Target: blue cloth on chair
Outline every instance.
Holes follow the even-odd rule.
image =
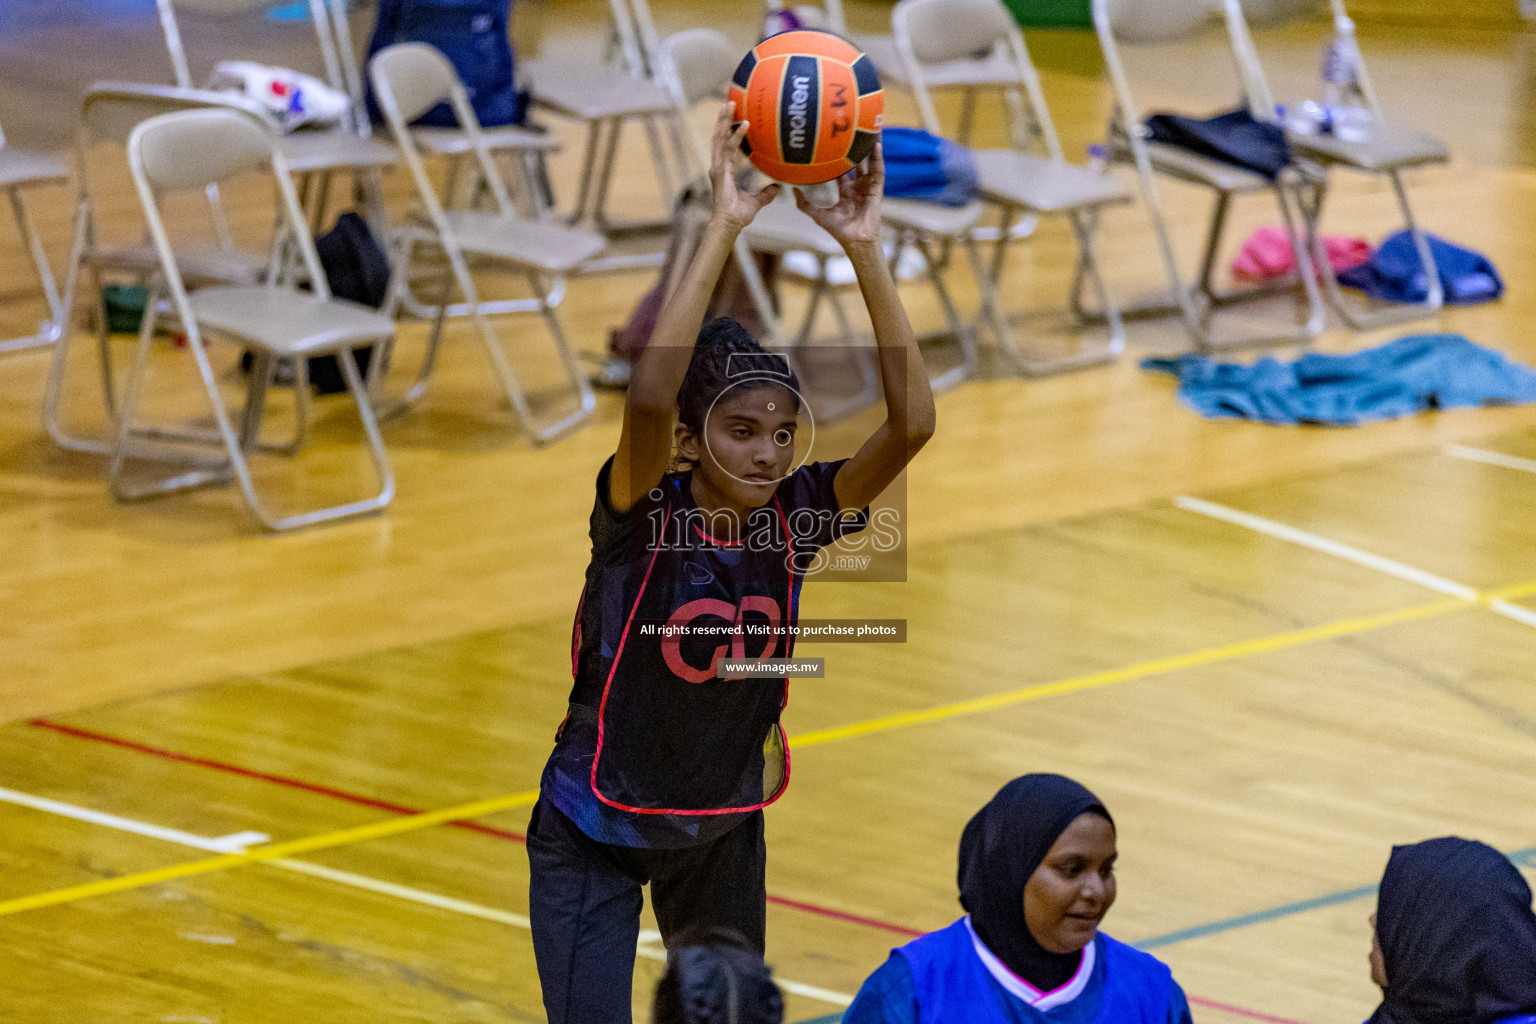
[[[903,127],[887,127],[880,133],[886,173],[884,192],[888,197],[928,201],[951,207],[963,207],[979,195],[979,174],[971,153],[966,147],[919,129]]]
[[[1147,117],[1145,124],[1152,140],[1170,144],[1213,159],[1247,169],[1273,180],[1292,162],[1293,155],[1283,129],[1276,125],[1255,119],[1248,109],[1238,109],[1206,119],[1198,119],[1170,114],[1154,114]]]
[[[1428,295],[1427,279],[1410,232],[1403,230],[1387,238],[1370,261],[1337,274],[1339,284],[1362,291],[1374,298],[1390,302],[1423,303]],[[1496,300],[1503,294],[1503,282],[1491,261],[1482,254],[1456,246],[1433,235],[1426,234],[1444,292],[1446,304],[1465,305]]]
[[[1514,362],[1501,352],[1479,346],[1459,334],[1408,336],[1378,347],[1347,355],[1309,353],[1290,363],[1266,358],[1249,365],[1217,363],[1205,356],[1188,355],[1175,359],[1146,359],[1142,368],[1179,376],[1179,396],[1186,406],[1207,417],[1245,419],[1274,424],[1356,425],[1370,421],[1405,417],[1425,410],[1536,402],[1536,370]]]

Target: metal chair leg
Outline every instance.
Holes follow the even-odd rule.
[[[482,307],[467,265],[456,253],[450,253],[450,259],[459,289],[471,309],[471,316],[495,375],[518,417],[523,431],[532,445],[541,446],[552,441],[589,416],[595,407],[595,398],[576,365],[551,305],[542,301],[540,311],[551,332],[577,397],[578,409],[553,423],[541,426],[536,420],[522,384],[507,355],[497,331]],[[536,295],[542,295],[543,284],[530,274],[529,278]]]
[[[934,259],[928,239],[922,233],[914,232],[911,236],[911,241],[926,262],[931,282],[939,299],[948,331],[954,335],[961,347],[962,363],[931,379],[931,386],[938,392],[949,390],[965,380],[975,375],[978,361],[973,329],[962,318],[943,279],[940,266]],[[899,256],[900,246],[896,249]]]
[[[1016,340],[1008,314],[1002,309],[999,296],[1009,226],[1019,211],[1008,205],[1004,210],[999,238],[994,244],[989,265],[983,270],[979,252],[973,239],[966,239],[966,248],[981,289],[981,302],[976,319],[988,322],[1003,351],[1020,374],[1029,378],[1040,378],[1088,368],[1114,361],[1124,349],[1125,340],[1122,316],[1110,298],[1095,256],[1093,231],[1098,211],[1090,210],[1071,210],[1066,214],[1073,230],[1078,250],[1074,275],[1067,302],[1069,311],[1080,327],[1093,323],[1093,318],[1083,316],[1080,295],[1081,284],[1085,281],[1092,283],[1109,336],[1105,345],[1062,358],[1048,360],[1031,357]]]
[[[796,350],[805,350],[814,337],[814,330],[821,303],[825,300],[831,308],[841,337],[845,343],[852,342],[854,334],[851,322],[834,286],[828,280],[827,257],[818,254],[816,274],[805,314],[788,353],[792,359],[797,354]],[[853,396],[823,408],[817,412],[818,422],[829,423],[842,419],[868,408],[880,400],[879,381],[876,373],[865,358],[865,352],[849,344],[848,348],[859,367],[861,389]]]
[[[570,385],[577,402],[577,407],[563,418],[538,430],[534,443],[542,445],[556,439],[589,417],[595,409],[595,397],[585,375],[581,373],[553,308],[546,303],[542,305],[540,312],[555,343]],[[542,284],[531,272],[527,277],[536,294],[541,294]]]
[[[1161,316],[1177,312],[1197,352],[1209,354],[1240,348],[1311,343],[1324,327],[1321,303],[1313,303],[1314,289],[1307,287],[1308,274],[1306,258],[1299,265],[1308,304],[1308,316],[1289,329],[1233,334],[1218,334],[1212,330],[1208,319],[1215,308],[1274,293],[1275,289],[1261,288],[1222,295],[1196,285],[1186,286],[1162,211],[1149,154],[1138,138],[1132,137],[1132,155],[1142,199],[1148,215],[1169,286],[1173,293],[1172,301],[1126,307],[1122,316]],[[1225,192],[1212,189],[1218,194],[1201,266],[1213,268],[1229,198]],[[1291,224],[1287,192],[1298,185],[1285,174],[1272,188],[1283,217]]]
[[[129,487],[123,477],[124,464],[129,457],[144,458],[144,453],[131,451],[134,438],[150,432],[136,427],[134,420],[147,372],[153,337],[153,323],[147,315],[141,326],[135,357],[119,408],[109,467],[109,491],[116,502],[131,502],[175,492],[227,483],[230,478],[232,464],[226,460],[210,463],[205,461],[183,458],[153,460],[187,467],[173,476],[160,478],[145,486]],[[157,282],[151,286],[149,308],[158,303],[160,290]],[[215,409],[216,419],[222,409],[221,401]]]
[[[786,349],[791,343],[786,333],[782,317],[762,276],[754,254],[750,249],[745,238],[738,235],[733,249],[734,257],[745,279],[754,308],[768,333],[767,347]]]
[[[378,393],[382,383],[382,373],[375,374],[376,368],[387,350],[382,348],[374,354],[374,362],[370,363],[371,392],[374,396],[374,413],[381,421],[399,414],[419,400],[426,393],[440,347],[446,318],[450,310],[450,300],[455,279],[453,268],[447,265],[442,275],[437,301],[421,364],[414,380],[402,395],[396,399],[385,401]],[[388,350],[393,349],[393,338],[385,344]]]
[[[1345,294],[1328,260],[1321,232],[1321,219],[1326,189],[1319,187],[1312,209],[1302,207],[1309,242],[1323,280],[1323,287],[1329,304],[1351,330],[1360,331],[1434,317],[1443,309],[1444,294],[1439,272],[1427,239],[1415,220],[1399,171],[1384,172],[1391,184],[1405,224],[1413,239],[1416,253],[1428,284],[1425,300],[1421,303],[1404,303],[1370,308]]]
[[[77,208],[74,235],[62,306],[64,313],[60,339],[53,349],[43,405],[43,419],[46,432],[55,444],[64,449],[108,456],[114,450],[111,437],[96,439],[75,436],[64,428],[60,413],[64,380],[72,340],[67,327],[74,305],[79,278],[86,263],[91,228],[89,207],[82,202]],[[104,396],[109,417],[114,416],[115,399],[110,393]],[[104,311],[98,308],[98,333],[105,330]],[[99,276],[93,263],[91,271],[96,280],[98,300],[101,293]],[[98,336],[98,351],[107,356],[106,346]],[[103,369],[104,381],[110,382],[109,370]]]
[[[378,493],[372,497],[322,509],[281,516],[274,516],[261,501],[253,485],[247,489],[245,485],[249,478],[248,468],[241,478],[242,486],[252,510],[264,527],[275,532],[284,532],[380,511],[393,500],[395,486],[379,427],[368,400],[367,387],[357,366],[355,350],[348,348],[335,353],[364,430],[370,458],[380,485]],[[243,456],[238,463],[242,467],[246,464]]]
[[[32,221],[19,188],[10,188],[8,192],[18,228],[27,247],[34,270],[42,288],[49,315],[36,334],[30,336],[0,340],[0,354],[47,346],[58,341],[64,331],[64,315],[63,308],[41,239]]]
[[[222,447],[227,458],[214,462],[184,459],[173,460],[192,468],[137,488],[127,486],[122,473],[134,435],[144,433],[132,423],[146,374],[152,339],[151,330],[141,330],[140,341],[128,388],[124,396],[109,473],[111,494],[122,503],[226,483],[233,477],[250,512],[264,528],[277,533],[377,511],[393,500],[394,484],[380,432],[351,348],[336,354],[362,422],[372,462],[380,481],[380,490],[374,497],[321,509],[282,516],[273,513],[262,500],[250,471],[247,452],[261,448],[258,442],[263,409],[264,380],[274,360],[268,353],[258,357],[253,368],[251,395],[241,413],[238,431],[233,423],[200,338],[189,345],[213,413],[216,429],[207,439]]]
[[[589,122],[578,182],[576,203],[566,222],[579,226],[595,214],[594,194],[596,190],[596,174],[601,157],[600,152],[606,153],[608,146],[608,131],[612,119],[600,118]]]

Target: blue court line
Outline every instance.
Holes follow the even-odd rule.
[[[1134,947],[1143,950],[1150,950],[1236,929],[1250,926],[1325,907],[1353,901],[1374,895],[1379,887],[1373,884],[1271,908],[1248,914],[1186,928],[1132,943]]]
[[[1375,895],[1378,887],[1372,884],[1283,905],[1252,913],[1212,922],[1152,937],[1132,944],[1138,949],[1149,950],[1271,921],[1325,907],[1353,901]],[[1536,846],[1507,853],[1507,857],[1518,865],[1536,867]]]

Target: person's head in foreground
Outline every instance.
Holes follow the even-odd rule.
[[[699,335],[687,373],[677,397],[678,415],[674,438],[679,468],[692,468],[720,507],[746,509],[764,506],[793,465],[801,404],[797,379],[783,356],[766,352],[736,321],[723,316],[704,325]]]
[[[866,982],[844,1020],[845,1024],[986,1024],[1022,1021],[1133,1024],[1178,1024],[1189,1021],[1187,1001],[1164,964],[1103,934],[1098,928],[1116,898],[1117,829],[1106,807],[1093,793],[1072,780],[1055,774],[1030,774],[1009,782],[968,823],[961,838],[959,862],[960,901],[969,916],[894,951],[890,960]]]
[[[721,928],[712,928],[680,939],[668,959],[667,969],[657,986],[651,1024],[781,1024],[783,1017],[782,997],[763,958],[736,932]]]
[[[1529,1020],[1536,1024],[1536,917],[1532,908],[1532,890],[1516,867],[1500,852],[1485,844],[1452,836],[1394,848],[1380,885],[1371,957],[1372,980],[1383,989],[1383,1000],[1368,1024],[1491,1024]]]

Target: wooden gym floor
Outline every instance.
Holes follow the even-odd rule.
[[[769,811],[769,955],[789,989],[789,1020],[827,1018],[904,936],[954,919],[954,850],[963,820],[1007,778],[1032,769],[1071,773],[1101,793],[1121,824],[1121,895],[1108,929],[1165,957],[1206,1021],[1357,1022],[1371,1009],[1365,916],[1390,844],[1453,832],[1488,840],[1536,870],[1536,517],[1536,409],[1488,409],[1334,432],[1206,422],[1176,405],[1171,384],[1126,361],[1103,370],[1032,384],[994,374],[940,397],[940,431],[905,479],[906,582],[809,585],[804,616],[906,618],[907,644],[824,646],[829,678],[797,683],[787,720],[796,760],[792,792]],[[98,460],[60,455],[40,434],[44,354],[0,361],[0,722],[0,1004],[16,1022],[541,1021],[527,922],[526,869],[520,834],[568,687],[568,629],[585,557],[592,478],[616,436],[618,400],[604,395],[595,424],[549,449],[529,450],[495,399],[467,333],[454,331],[429,398],[387,430],[401,495],[385,516],[287,537],[258,536],[226,490],[125,508],[109,502]],[[1506,300],[1367,337],[1332,330],[1320,347],[1346,351],[1417,329],[1458,331],[1535,364],[1529,287],[1536,219],[1520,33],[1375,29],[1364,36],[1389,107],[1417,114],[1451,141],[1458,162],[1411,182],[1427,227],[1488,252],[1508,275]],[[1031,35],[1070,153],[1095,136],[1108,104],[1082,37]],[[272,480],[306,500],[348,485],[358,446],[343,404],[323,403],[312,447]],[[643,274],[575,281],[561,314],[580,348],[596,352],[650,280]],[[1124,296],[1157,284],[1144,222],[1134,207],[1110,217],[1103,242],[1113,286]],[[1041,304],[1058,298],[1068,265],[1065,233],[1046,223],[1012,263],[1011,290]],[[553,52],[593,52],[598,9],[586,4],[529,8],[537,39]],[[1377,238],[1392,224],[1383,190],[1351,182],[1336,208],[1337,228]],[[1184,64],[1146,69],[1164,101],[1197,110],[1203,94]],[[58,268],[69,226],[65,192],[34,201]],[[1316,37],[1292,29],[1261,41],[1304,73],[1316,59]],[[23,276],[10,277],[0,331],[20,334],[35,316]],[[875,413],[820,431],[817,457],[855,445]],[[1170,197],[1180,243],[1197,244],[1202,210],[1190,196]],[[658,943],[645,943],[635,976],[638,1014],[660,969]],[[1172,350],[1178,334],[1158,324],[1133,326],[1135,353]],[[650,179],[638,171],[621,186],[625,204],[655,205]],[[168,393],[186,357],[168,346],[156,356]],[[106,219],[132,231],[132,197],[114,193]],[[925,288],[906,287],[915,320],[937,321]],[[699,8],[662,9],[663,29],[682,27]],[[71,408],[88,421],[91,390],[82,377]],[[20,250],[6,233],[3,265],[20,268]],[[1236,230],[1271,219],[1256,205]],[[854,10],[873,29],[880,7]]]

